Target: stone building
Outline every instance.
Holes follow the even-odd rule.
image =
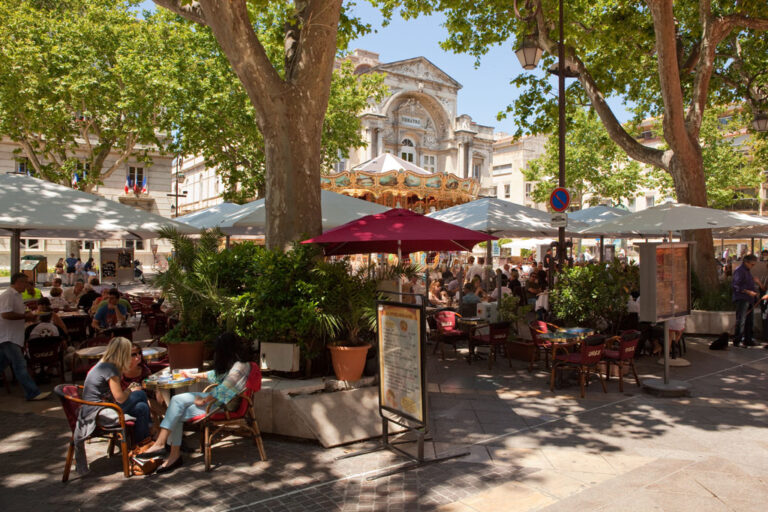
[[[458,92],[463,86],[423,56],[382,64],[377,53],[357,49],[348,57],[358,74],[376,72],[385,74],[384,84],[388,87],[389,95],[379,103],[371,102],[369,107],[361,116],[363,136],[368,146],[353,150],[348,160],[340,162],[336,170],[348,170],[383,153],[391,153],[428,171],[453,173],[460,178],[475,178],[484,189],[491,186],[490,168],[493,139],[493,127],[476,124],[468,114],[458,114]]]
[[[530,207],[546,210],[546,204],[536,204],[532,199],[531,194],[535,186],[535,182],[526,181],[523,172],[528,166],[529,162],[544,155],[547,136],[540,135],[517,138],[505,134],[499,133],[493,144],[493,153],[491,171],[492,185],[488,195]]]
[[[131,157],[121,164],[112,175],[105,179],[103,185],[95,187],[91,192],[109,199],[167,217],[171,217],[173,198],[169,196],[171,189],[173,155],[165,155],[142,146],[134,148],[137,153],[148,150],[151,158],[151,164],[143,162]],[[86,257],[91,253],[98,263],[99,247],[134,247],[136,258],[149,265],[153,259],[149,241],[127,241],[83,241],[78,242]],[[33,168],[22,153],[16,152],[21,146],[4,136],[0,141],[0,172],[18,172],[25,173]],[[30,254],[42,254],[48,257],[49,266],[53,266],[59,258],[65,256],[66,244],[64,240],[49,240],[22,238],[22,256]],[[0,267],[9,267],[10,238],[0,238]],[[125,191],[127,177],[134,183],[138,183],[138,190]],[[105,162],[105,166],[110,166],[119,158],[116,152],[109,156]],[[166,244],[161,244],[160,253],[168,252],[169,248]],[[146,179],[146,191],[142,190]]]

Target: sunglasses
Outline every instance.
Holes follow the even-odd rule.
[[[134,357],[141,357],[141,353],[139,352],[133,353],[132,351],[131,356]]]

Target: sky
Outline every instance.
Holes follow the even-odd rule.
[[[395,14],[389,26],[381,27],[382,15],[365,0],[358,0],[354,13],[364,21],[371,24],[374,32],[350,43],[350,51],[357,48],[379,53],[380,62],[385,63],[421,56],[425,57],[464,86],[458,93],[458,114],[468,114],[479,124],[493,127],[497,131],[513,133],[516,127],[512,119],[497,120],[497,114],[514,101],[518,91],[509,83],[513,78],[524,72],[510,43],[492,48],[482,59],[479,67],[475,67],[473,56],[443,51],[438,44],[447,37],[447,31],[442,26],[441,15],[424,16],[406,21]],[[630,119],[631,115],[618,100],[608,99],[620,123]],[[154,2],[144,1],[142,7],[146,9],[154,9]],[[551,77],[552,81],[556,88],[556,77]]]

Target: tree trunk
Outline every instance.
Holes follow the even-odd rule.
[[[296,100],[286,98],[286,108],[282,109],[284,113],[276,118],[264,132],[266,165],[265,179],[266,189],[265,201],[267,226],[266,235],[267,248],[288,250],[294,241],[305,239],[322,233],[321,207],[320,202],[321,138],[322,120],[325,109],[321,109],[315,116],[320,118],[320,122],[312,122],[307,119],[307,105],[298,108]]]
[[[674,155],[670,162],[670,172],[674,180],[678,201],[696,206],[707,207],[707,199],[703,165],[700,149],[698,155],[692,154],[689,162],[683,162],[679,155]],[[714,247],[711,229],[702,229],[701,230],[689,231],[684,231],[684,240],[694,242],[692,267],[700,282],[703,289],[712,290],[716,288],[718,281],[714,255]]]

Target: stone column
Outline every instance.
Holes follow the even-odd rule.
[[[456,158],[457,166],[456,171],[457,175],[463,178],[466,178],[465,169],[465,143],[459,141],[458,146],[457,155],[457,160]]]

